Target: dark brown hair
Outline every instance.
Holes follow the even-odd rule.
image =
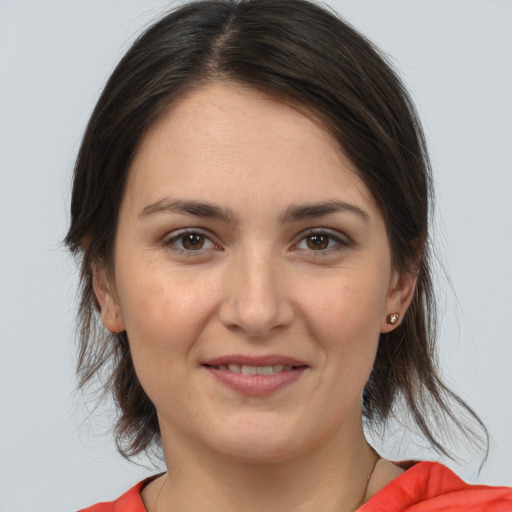
[[[468,436],[477,435],[460,420],[457,408],[470,415],[488,434],[475,413],[440,381],[435,358],[435,305],[430,269],[431,170],[421,127],[410,99],[401,82],[381,53],[351,26],[326,9],[305,0],[205,0],[184,5],[156,22],[137,39],[111,75],[89,121],[75,166],[70,229],[64,242],[81,257],[81,297],[79,315],[80,349],[78,363],[79,384],[83,387],[99,373],[104,375],[105,394],[112,392],[120,413],[114,430],[120,452],[129,457],[157,446],[160,434],[155,410],[135,375],[126,333],[109,334],[100,324],[92,283],[92,263],[110,266],[119,208],[130,164],[146,131],[170,103],[181,94],[210,81],[234,81],[248,85],[304,108],[335,137],[380,205],[386,221],[393,262],[397,269],[418,274],[414,298],[399,328],[381,335],[375,364],[363,395],[363,413],[368,424],[382,426],[400,404],[404,404],[421,433],[438,452],[450,456],[437,427],[450,422]]]

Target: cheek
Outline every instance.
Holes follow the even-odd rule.
[[[215,301],[211,293],[212,287],[207,286],[204,279],[200,280],[191,273],[178,272],[168,266],[155,264],[142,264],[124,267],[119,264],[118,282],[122,284],[118,288],[120,305],[125,321],[125,325],[134,359],[161,359],[166,365],[176,362],[176,354],[187,354],[208,318]]]
[[[147,271],[143,273],[141,264],[137,269],[119,266],[119,282],[125,284],[118,289],[121,310],[125,320],[125,325],[133,362],[139,381],[152,402],[159,408],[163,407],[174,394],[174,390],[182,390],[178,395],[185,403],[194,398],[187,395],[188,388],[183,385],[195,363],[194,350],[197,346],[196,342],[208,319],[215,299],[202,282],[193,277],[162,266],[149,266]]]
[[[379,339],[382,315],[385,304],[387,288],[386,283],[378,272],[365,271],[367,272],[351,272],[325,281],[323,286],[317,288],[317,293],[309,295],[304,308],[309,330],[322,346],[327,364],[335,371],[342,370],[347,379],[361,380],[360,375],[368,375],[373,365]]]

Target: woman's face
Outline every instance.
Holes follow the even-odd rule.
[[[94,282],[105,325],[112,331],[126,330],[138,378],[157,409],[164,446],[206,449],[243,459],[280,460],[361,432],[360,396],[372,368],[380,333],[392,329],[386,322],[386,314],[404,310],[414,282],[392,270],[385,223],[377,204],[347,158],[320,126],[298,111],[256,90],[237,85],[217,84],[202,87],[176,101],[148,132],[131,167],[121,207],[115,245],[113,276],[108,281],[103,270],[96,268]]]

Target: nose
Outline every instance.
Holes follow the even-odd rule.
[[[221,322],[226,328],[240,332],[249,337],[261,338],[270,336],[274,333],[287,327],[293,322],[294,316],[293,304],[287,293],[286,277],[281,266],[274,255],[261,253],[248,256],[240,254],[226,271],[224,296],[219,311],[219,317]]]

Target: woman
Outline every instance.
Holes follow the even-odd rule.
[[[398,464],[382,459],[365,441],[361,419],[374,426],[386,422],[403,402],[423,435],[439,453],[449,454],[435,430],[449,422],[470,437],[471,429],[458,420],[457,406],[482,426],[475,414],[440,382],[433,360],[433,300],[429,269],[429,225],[430,170],[423,137],[413,107],[398,78],[371,44],[346,24],[318,6],[302,1],[194,2],[175,11],[148,29],[126,54],[108,82],[89,123],[76,164],[70,229],[65,242],[82,257],[81,348],[79,370],[82,386],[109,362],[111,388],[120,409],[115,438],[126,457],[162,447],[168,472],[141,483],[115,502],[86,509],[160,512],[178,510],[321,510],[325,511],[428,510],[506,511],[512,506],[510,489],[468,486],[442,465],[430,463]],[[109,335],[96,330],[96,309]]]

